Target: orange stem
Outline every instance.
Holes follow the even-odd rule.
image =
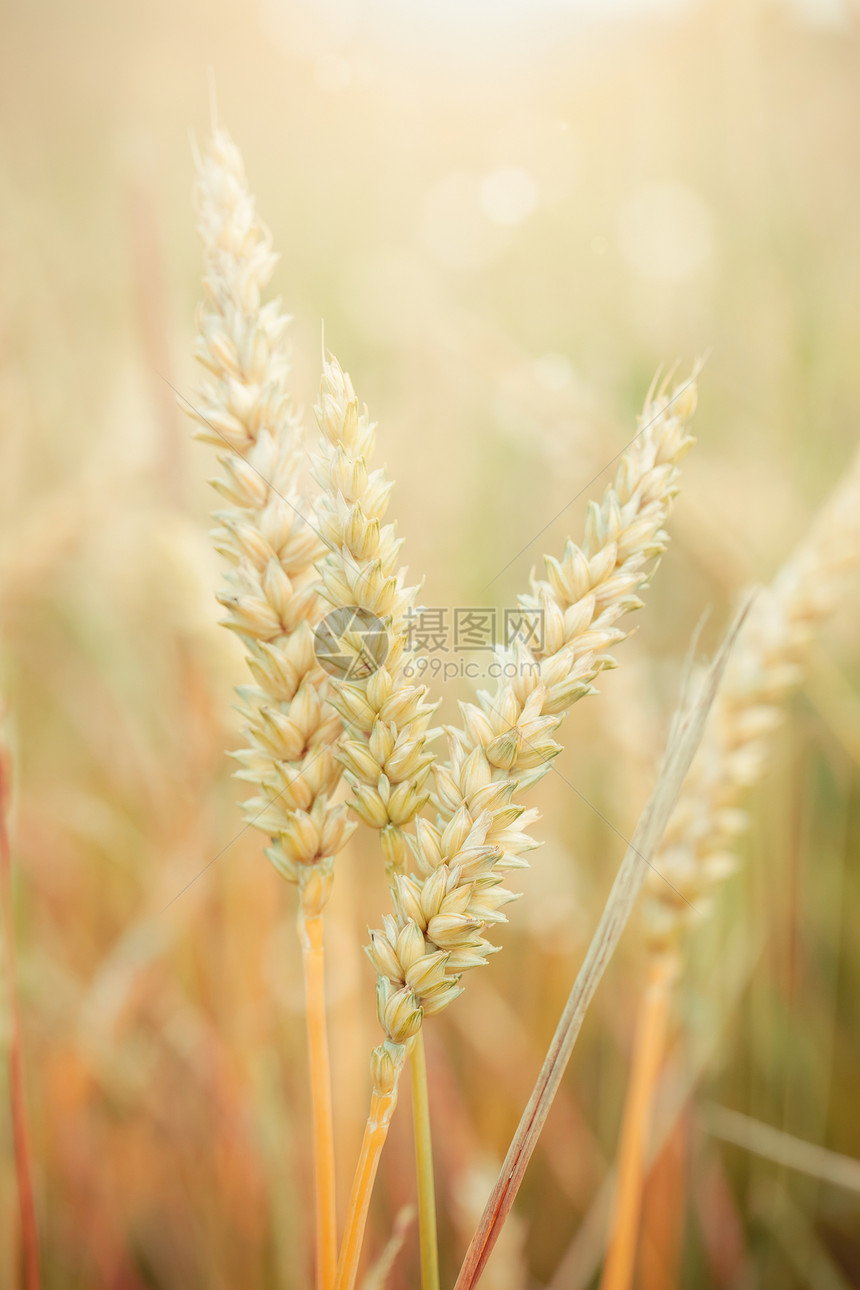
[[[337,1257],[335,1172],[330,1065],[326,1021],[325,984],[325,967],[322,914],[308,915],[299,907],[299,932],[303,957],[310,1078],[315,1190],[316,1260],[316,1290],[333,1290]]]
[[[651,961],[646,988],[640,1006],[629,1081],[622,1122],[617,1181],[609,1250],[599,1290],[629,1290],[634,1271],[648,1141],[651,1128],[654,1093],[663,1053],[671,989],[676,970],[676,958],[662,953]]]
[[[640,1290],[665,1290],[678,1285],[686,1202],[684,1171],[686,1147],[686,1119],[682,1113],[650,1170],[645,1191],[640,1241]]]
[[[374,1089],[349,1203],[347,1222],[340,1253],[335,1290],[354,1290],[365,1232],[371,1196],[379,1162],[397,1097],[397,1080],[390,1091],[383,1092]]]
[[[14,930],[12,913],[11,868],[11,854],[7,826],[9,771],[8,761],[4,750],[0,755],[0,914],[4,947],[4,965],[8,998],[10,1033],[8,1063],[13,1144],[20,1213],[24,1282],[25,1290],[40,1290],[39,1250],[31,1165],[31,1156],[25,1103],[21,1032],[17,996]]]

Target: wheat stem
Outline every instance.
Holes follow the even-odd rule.
[[[0,747],[0,923],[0,938],[4,943],[4,973],[6,981],[10,1035],[8,1057],[10,1109],[21,1227],[21,1240],[23,1256],[23,1285],[26,1290],[39,1290],[40,1280],[38,1236],[33,1189],[31,1155],[25,1102],[20,1021],[17,999],[14,930],[12,912],[11,855],[7,821],[9,790],[9,764],[5,748]]]
[[[654,1094],[662,1057],[673,982],[677,972],[678,960],[675,954],[652,956],[646,986],[641,1000],[622,1124],[617,1181],[609,1251],[599,1290],[628,1290],[633,1276],[647,1152],[652,1121]]]
[[[298,929],[302,950],[305,986],[307,1038],[308,1043],[314,1161],[316,1234],[316,1283],[319,1290],[331,1290],[334,1280],[337,1256],[336,1229],[334,1140],[332,1114],[330,1065],[326,1024],[325,985],[325,961],[322,914],[309,915],[299,906]]]
[[[423,1033],[419,1031],[410,1060],[414,1136],[417,1180],[421,1273],[421,1290],[439,1290],[439,1273],[437,1229],[431,1125]]]
[[[379,1079],[375,1069],[370,1109],[348,1205],[347,1221],[337,1267],[335,1290],[353,1290],[356,1281],[373,1187],[379,1163],[397,1098],[397,1085],[405,1058],[404,1049],[388,1079]]]

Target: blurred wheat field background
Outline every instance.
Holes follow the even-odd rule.
[[[309,411],[317,395],[321,326],[379,421],[378,454],[396,483],[391,510],[427,606],[511,606],[541,556],[582,531],[588,497],[601,494],[657,366],[709,352],[670,545],[619,667],[572,717],[560,771],[538,787],[542,838],[497,956],[450,1012],[428,1019],[426,1041],[434,1117],[443,1283],[452,1283],[651,783],[691,632],[705,609],[704,646],[716,643],[741,588],[772,576],[852,459],[860,423],[860,23],[855,5],[764,2],[586,7],[286,0],[113,6],[5,3],[0,61],[0,603],[5,722],[14,757],[12,851],[19,1001],[44,1287],[60,1290],[260,1290],[311,1285],[310,1138],[295,895],[272,870],[242,818],[228,750],[239,740],[232,685],[246,678],[241,650],[217,624],[218,562],[209,545],[208,450],[194,443],[167,381],[189,397],[200,271],[189,138],[209,132],[209,75],[281,258],[273,282],[293,320],[294,397]],[[679,1106],[646,1189],[638,1285],[840,1289],[860,1284],[859,1191],[777,1161],[768,1127],[860,1160],[859,906],[860,582],[856,574],[794,697],[753,807],[740,868],[691,944],[660,1108]],[[615,1156],[644,952],[641,929],[631,925],[595,1000],[545,1135],[483,1284],[496,1290],[596,1285],[606,1216],[596,1208]],[[374,841],[358,833],[340,857],[327,931],[339,1183],[343,1207],[366,1111],[368,1052],[377,1041],[372,971],[360,949],[386,894]],[[395,1116],[371,1214],[370,1251],[379,1256],[414,1187],[409,1109]],[[17,1286],[17,1203],[6,1087],[0,1084],[0,1287]],[[419,1284],[412,1229],[385,1284]],[[448,720],[470,686],[454,675],[437,687]]]

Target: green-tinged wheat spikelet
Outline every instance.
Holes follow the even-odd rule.
[[[847,576],[860,563],[860,452],[845,478],[822,508],[809,533],[769,585],[759,593],[751,609],[726,672],[704,738],[667,831],[648,886],[645,913],[647,934],[653,950],[672,947],[686,922],[707,912],[715,885],[735,869],[734,847],[748,823],[742,804],[745,792],[762,776],[766,766],[769,740],[781,719],[781,707],[788,693],[801,682],[804,664],[819,628],[843,595]]]
[[[225,622],[244,642],[255,684],[239,688],[248,744],[235,754],[241,765],[239,775],[260,790],[244,804],[248,820],[273,840],[267,854],[284,878],[298,883],[306,912],[319,911],[329,896],[333,858],[353,828],[344,806],[331,800],[341,773],[333,748],[341,722],[324,701],[328,682],[315,657],[313,631],[323,612],[315,564],[325,549],[311,505],[296,487],[304,463],[301,431],[287,392],[289,366],[285,335],[288,320],[276,300],[260,303],[275,262],[270,235],[257,218],[238,150],[223,130],[216,127],[210,148],[198,165],[197,210],[204,251],[204,301],[199,311],[196,356],[205,369],[196,407],[197,437],[218,447],[222,475],[212,482],[228,504],[216,514],[215,544],[228,563],[227,587],[218,598],[227,611]]]

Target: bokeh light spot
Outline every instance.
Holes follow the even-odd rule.
[[[666,282],[683,282],[697,273],[712,256],[714,245],[714,221],[709,207],[696,192],[681,183],[655,182],[639,187],[623,202],[618,212],[617,227],[619,249],[628,266],[641,277]]]
[[[538,204],[538,188],[532,176],[525,170],[519,167],[503,167],[494,170],[485,176],[481,188],[481,209],[492,222],[504,226],[515,226],[523,222],[533,214]]]

